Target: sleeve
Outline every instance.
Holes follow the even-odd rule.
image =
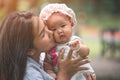
[[[79,39],[81,41],[83,40],[78,36],[73,36],[75,35],[72,36],[70,41],[74,40],[75,39]]]
[[[31,68],[30,67],[28,71],[27,69],[24,79],[25,80],[44,80],[41,73],[36,69]]]

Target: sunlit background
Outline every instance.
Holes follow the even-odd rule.
[[[95,71],[97,76],[97,80],[120,80],[120,8],[119,10],[120,4],[120,0],[0,0],[0,23],[4,16],[14,11],[24,11],[29,10],[33,11],[36,15],[39,15],[41,9],[44,5],[49,3],[54,2],[64,3],[75,11],[78,23],[75,29],[75,34],[81,37],[86,45],[89,46],[90,50],[90,57],[92,61],[91,63]]]

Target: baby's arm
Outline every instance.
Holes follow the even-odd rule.
[[[56,78],[56,75],[53,69],[52,63],[48,58],[46,54],[44,61],[44,65],[43,66],[45,71],[54,78]]]
[[[80,57],[84,58],[88,56],[89,54],[89,49],[82,41],[78,39],[75,39],[73,40],[67,44],[80,55]]]
[[[89,49],[85,44],[84,45],[82,41],[78,39],[76,39],[72,40],[72,41],[68,43],[69,48],[70,47],[77,52],[78,55],[83,58],[87,57],[89,54]],[[89,70],[86,70],[82,72],[87,72],[87,74],[94,74],[95,75],[94,71],[92,67],[89,63],[82,65],[84,67],[89,67]]]

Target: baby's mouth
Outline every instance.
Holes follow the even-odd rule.
[[[64,39],[65,35],[60,35],[60,38],[61,40]]]

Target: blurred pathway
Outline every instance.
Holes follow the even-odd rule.
[[[95,71],[97,78],[97,80],[120,80],[120,56],[118,60],[118,58],[111,58],[113,57],[109,58],[105,58],[109,56],[101,57],[100,56],[100,47],[98,47],[98,45],[96,46],[92,49],[97,51],[95,52],[91,52],[95,54],[93,55],[97,54],[96,55],[94,59],[92,59],[91,63]],[[94,41],[98,41],[99,42],[98,40],[100,40],[100,30],[99,28],[101,27],[96,27],[82,26],[83,27],[79,27],[78,30],[80,30],[80,34],[81,33],[83,38],[86,40],[87,40],[92,43],[94,43]],[[120,53],[119,51],[118,53]]]
[[[106,58],[95,58],[97,59],[93,59],[91,64],[92,64],[93,67],[95,71],[97,76],[97,80],[120,80],[120,59],[116,59]]]

